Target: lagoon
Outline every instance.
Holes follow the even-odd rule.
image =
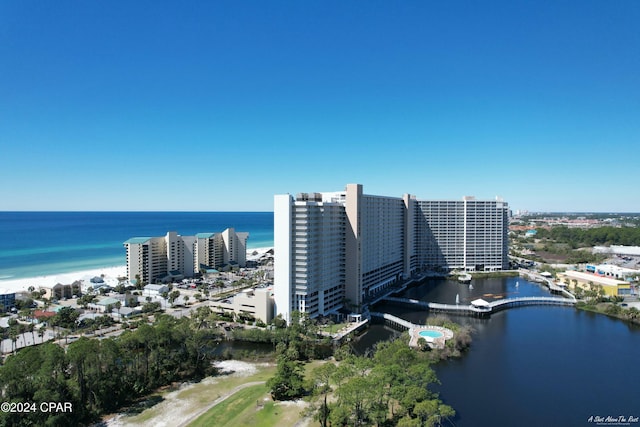
[[[442,384],[436,388],[443,400],[457,411],[453,426],[588,426],[590,416],[640,416],[637,392],[640,381],[640,328],[619,320],[569,307],[530,306],[509,309],[495,313],[489,319],[449,316],[456,322],[472,325],[475,331],[470,349],[461,358],[439,363],[434,367]],[[401,296],[430,302],[453,303],[457,295],[466,300],[481,297],[490,301],[492,296],[546,296],[550,293],[543,287],[520,278],[473,279],[473,289],[454,281],[428,280],[423,284],[409,289]],[[361,353],[378,340],[397,336],[398,332],[381,325],[373,325],[353,346]],[[376,311],[385,311],[416,323],[422,323],[428,318],[424,311],[388,304],[376,306]]]

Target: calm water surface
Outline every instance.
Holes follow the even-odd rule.
[[[453,321],[472,325],[475,331],[471,348],[462,358],[440,363],[434,367],[442,384],[436,388],[443,400],[458,412],[451,425],[460,426],[589,426],[588,417],[640,417],[640,328],[618,320],[565,307],[540,306],[516,308],[499,312],[486,319],[451,316]],[[490,301],[497,295],[512,297],[518,296],[549,295],[547,289],[520,278],[473,280],[474,289],[470,290],[468,286],[442,280],[432,281],[408,290],[403,296],[434,302],[453,303],[459,294],[461,304],[479,297]],[[373,325],[354,346],[361,353],[380,339],[387,339],[399,333],[381,325]],[[423,323],[427,317],[424,312],[391,305],[380,305],[375,310],[389,312],[417,323]],[[629,424],[640,426],[640,422]]]
[[[0,280],[6,280],[120,265],[126,265],[126,252],[122,243],[132,237],[163,236],[169,231],[176,231],[182,235],[191,235],[201,232],[220,232],[227,228],[234,228],[238,231],[249,232],[247,248],[268,247],[273,246],[273,212],[0,212]]]

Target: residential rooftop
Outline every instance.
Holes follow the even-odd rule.
[[[152,238],[150,237],[133,237],[124,242],[124,244],[143,244],[150,240]]]

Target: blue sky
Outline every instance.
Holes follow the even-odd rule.
[[[526,2],[346,1],[193,1],[189,2],[137,1],[17,1],[0,3],[0,210],[172,210],[233,211],[272,210],[273,194],[340,190],[348,183],[363,183],[365,193],[398,196],[408,192],[422,199],[458,199],[467,194],[482,198],[503,197],[514,210],[549,211],[640,211],[640,30],[640,1],[600,1],[579,0]]]

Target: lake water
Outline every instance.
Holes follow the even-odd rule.
[[[471,347],[461,358],[440,363],[434,366],[442,385],[435,388],[443,400],[458,412],[452,423],[456,426],[583,426],[598,425],[588,417],[640,417],[640,328],[619,320],[566,307],[530,306],[501,311],[486,319],[450,316],[455,322],[472,325],[475,330]],[[495,295],[512,296],[550,295],[546,289],[521,278],[474,279],[472,291],[468,286],[445,280],[432,280],[408,290],[403,296],[432,302],[453,303],[459,294],[461,304],[479,297],[491,301]],[[381,325],[373,325],[354,346],[360,353],[379,340],[397,336],[398,332]],[[388,312],[420,324],[426,320],[426,312],[393,305],[380,305],[375,310]],[[640,422],[631,422],[627,425],[640,426]]]

